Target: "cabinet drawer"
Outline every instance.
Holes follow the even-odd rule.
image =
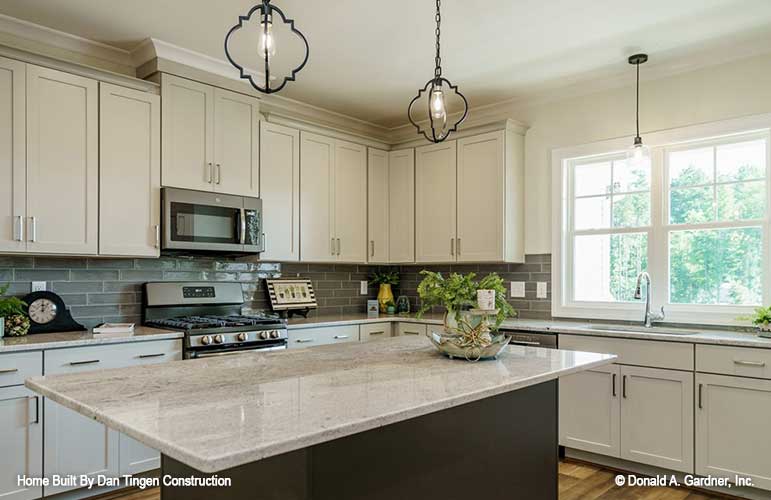
[[[98,369],[117,368],[176,359],[181,359],[181,342],[177,340],[139,342],[72,348],[68,348],[46,351],[45,358],[45,374],[74,373]]]
[[[751,348],[706,345],[696,345],[696,371],[748,377],[771,379],[771,350]]]
[[[559,339],[559,349],[614,354],[618,356],[617,364],[623,364],[683,370],[694,370],[694,344],[684,343],[626,339],[560,334]]]
[[[397,336],[425,336],[427,331],[427,324],[401,322],[397,324]]]
[[[40,351],[8,354],[0,354],[0,387],[18,385],[22,385],[25,379],[30,377],[42,375],[43,363],[42,352]]]
[[[349,325],[347,326],[340,326],[322,327],[298,329],[290,329],[288,332],[288,348],[296,348],[309,347],[336,343],[355,342],[359,341],[359,325]]]
[[[361,324],[359,329],[360,335],[360,341],[365,342],[375,340],[379,340],[384,338],[388,338],[392,336],[392,326],[390,322],[385,322],[381,323],[371,323]]]

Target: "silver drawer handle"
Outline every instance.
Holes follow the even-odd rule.
[[[297,339],[296,342],[299,343],[306,343],[313,342],[313,339]]]
[[[762,361],[756,361],[738,360],[734,360],[734,364],[748,366],[760,367],[764,367],[766,363]]]
[[[528,345],[536,346],[540,346],[542,344],[539,342],[527,341],[521,340],[511,339],[511,343],[513,344]]]
[[[154,354],[143,354],[138,356],[139,359],[143,359],[152,358],[161,357],[165,356],[165,353],[156,353]]]
[[[404,331],[404,334],[407,335],[419,335],[419,332],[411,331]]]
[[[338,335],[334,336],[334,339],[345,339],[349,338],[349,335]]]
[[[70,362],[69,364],[72,366],[84,365],[91,364],[99,363],[101,361],[97,359],[95,360],[90,360],[80,361]]]
[[[20,370],[17,368],[8,368],[6,369],[0,369],[0,374],[5,374],[18,372]]]
[[[373,331],[375,332],[370,332],[370,335],[378,335],[386,333],[383,331]]]

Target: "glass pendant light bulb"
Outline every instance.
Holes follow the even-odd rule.
[[[441,87],[435,86],[431,92],[430,103],[430,111],[433,119],[442,121],[446,120],[446,116],[445,97]]]
[[[646,167],[650,161],[650,148],[642,143],[641,137],[636,137],[633,146],[630,147],[627,152],[627,163],[628,167],[635,168]]]
[[[265,19],[260,25],[260,36],[258,49],[259,51],[260,58],[264,58],[267,55],[269,59],[276,55],[276,46],[274,37],[272,33],[272,23],[270,19]]]

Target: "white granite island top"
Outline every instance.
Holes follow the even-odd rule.
[[[146,366],[27,379],[27,387],[63,405],[126,434],[197,470],[212,473],[478,400],[545,382],[568,374],[614,362],[613,355],[512,346],[499,359],[474,363],[444,358],[422,337],[399,337],[367,343],[352,343],[263,354],[256,352]]]

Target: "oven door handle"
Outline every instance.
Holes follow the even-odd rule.
[[[517,345],[536,346],[541,346],[542,344],[541,342],[533,341],[528,341],[512,339],[509,343]]]
[[[284,345],[262,348],[250,349],[232,350],[224,352],[197,352],[195,351],[191,352],[191,359],[198,359],[203,358],[224,356],[236,354],[241,354],[249,352],[268,352],[286,350],[288,346]]]

